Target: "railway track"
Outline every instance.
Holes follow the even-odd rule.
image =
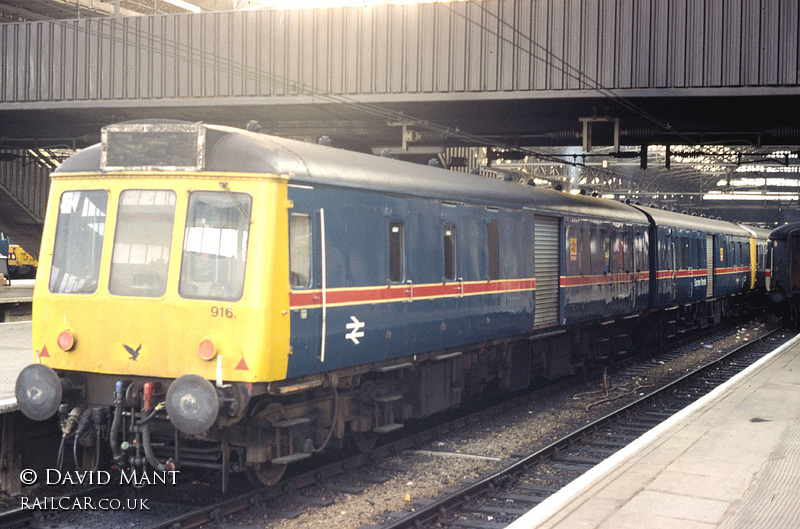
[[[382,527],[389,528],[410,527],[432,522],[453,521],[456,527],[476,527],[495,528],[521,514],[576,475],[580,474],[607,454],[619,448],[668,415],[663,412],[653,412],[645,419],[629,417],[635,406],[645,406],[642,400],[602,419],[531,454],[515,453],[504,469],[491,472],[488,476],[466,484],[444,496],[417,504],[415,512],[397,513]],[[245,511],[272,517],[291,517],[298,515],[298,511],[274,509],[275,499],[297,505],[331,506],[331,498],[304,494],[312,485],[325,490],[355,494],[361,492],[365,486],[341,485],[342,477],[348,477],[362,483],[379,483],[408,468],[387,466],[383,462],[405,451],[414,450],[436,439],[471,425],[476,424],[549,394],[565,391],[566,383],[552,386],[465,416],[455,418],[377,447],[369,454],[358,454],[289,477],[276,486],[244,491],[224,498],[206,501],[202,508],[181,502],[161,503],[157,492],[149,495],[152,511],[131,521],[113,522],[114,516],[126,521],[126,513],[114,512],[103,513],[103,523],[97,527],[145,527],[149,529],[184,529],[209,525],[223,526],[223,520],[232,515]],[[634,376],[650,365],[657,365],[681,356],[683,351],[677,350],[644,363],[631,364],[615,374],[615,379]],[[604,445],[588,449],[584,441],[594,431],[608,431],[606,425],[618,423],[621,434],[605,434]],[[509,488],[511,480],[520,482],[520,470],[537,466],[545,472],[517,490]],[[12,515],[0,514],[0,527],[28,525],[33,513],[16,513],[17,519],[12,523]],[[64,525],[75,526],[75,522],[62,515]],[[455,510],[459,505],[470,506],[461,515]],[[697,348],[696,344],[685,345],[683,349]],[[492,499],[492,489],[500,494]],[[484,498],[479,506],[476,502],[478,497]],[[510,499],[516,507],[509,510]],[[63,522],[48,524],[55,528]],[[627,422],[619,418],[628,415]]]
[[[443,496],[416,510],[383,525],[380,529],[401,529],[418,527],[497,529],[504,527],[567,484],[631,442],[642,434],[708,393],[791,338],[795,335],[779,328],[757,339],[734,348],[719,358],[551,444],[544,449],[525,455],[495,473]]]

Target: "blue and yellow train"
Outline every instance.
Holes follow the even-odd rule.
[[[7,279],[26,279],[35,278],[38,262],[31,256],[20,246],[7,237],[2,233],[0,233],[0,261],[0,273],[3,273]]]
[[[765,234],[721,221],[510,183],[219,126],[171,121],[144,121],[105,126],[101,143],[73,155],[53,175],[34,303],[34,363],[21,372],[15,391],[21,409],[29,418],[46,419],[59,412],[67,419],[66,438],[83,447],[93,467],[113,461],[117,466],[220,469],[225,483],[231,470],[245,470],[262,483],[276,483],[288,466],[348,437],[366,451],[379,435],[402,428],[404,421],[446,410],[489,388],[509,392],[527,387],[535,377],[556,378],[604,361],[636,345],[717,323],[749,294],[762,289],[766,246]]]

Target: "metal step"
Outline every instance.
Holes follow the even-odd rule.
[[[290,419],[274,423],[273,426],[276,428],[289,428],[291,427],[309,423],[312,421],[308,418],[304,417],[302,418]]]
[[[389,424],[374,428],[372,431],[376,433],[383,434],[391,432],[403,428],[403,424],[391,423],[393,424]]]
[[[378,403],[388,403],[395,402],[402,399],[402,395],[398,395],[396,394],[394,395],[389,395],[377,397],[375,397],[374,401]]]
[[[312,454],[304,453],[297,453],[289,455],[283,456],[271,460],[271,463],[277,465],[285,465],[306,459],[310,458]]]

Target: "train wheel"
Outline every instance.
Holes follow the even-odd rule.
[[[254,486],[272,486],[279,482],[283,476],[288,465],[275,465],[269,462],[264,463],[257,463],[247,469],[247,475],[248,479]]]
[[[362,453],[368,453],[372,451],[376,444],[378,438],[377,434],[371,433],[357,433],[353,435],[353,441],[357,449]]]
[[[287,465],[280,465],[272,464],[269,460],[262,463],[255,463],[251,466],[247,467],[247,476],[249,481],[256,486],[268,486],[275,485],[284,475]],[[281,405],[277,403],[262,402],[251,409],[251,420],[263,423],[274,423],[287,418]]]

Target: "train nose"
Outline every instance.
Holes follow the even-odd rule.
[[[220,404],[219,397],[215,388],[209,381],[197,375],[187,374],[178,378],[171,383],[167,392],[166,406],[170,420],[177,429],[186,434],[200,434],[206,432],[214,423],[220,411]]]
[[[47,419],[53,416],[61,403],[63,395],[63,389],[61,381],[55,371],[49,367],[42,364],[32,364],[24,368],[20,373],[16,381],[15,394],[18,405],[23,414],[31,419],[39,421]]]

